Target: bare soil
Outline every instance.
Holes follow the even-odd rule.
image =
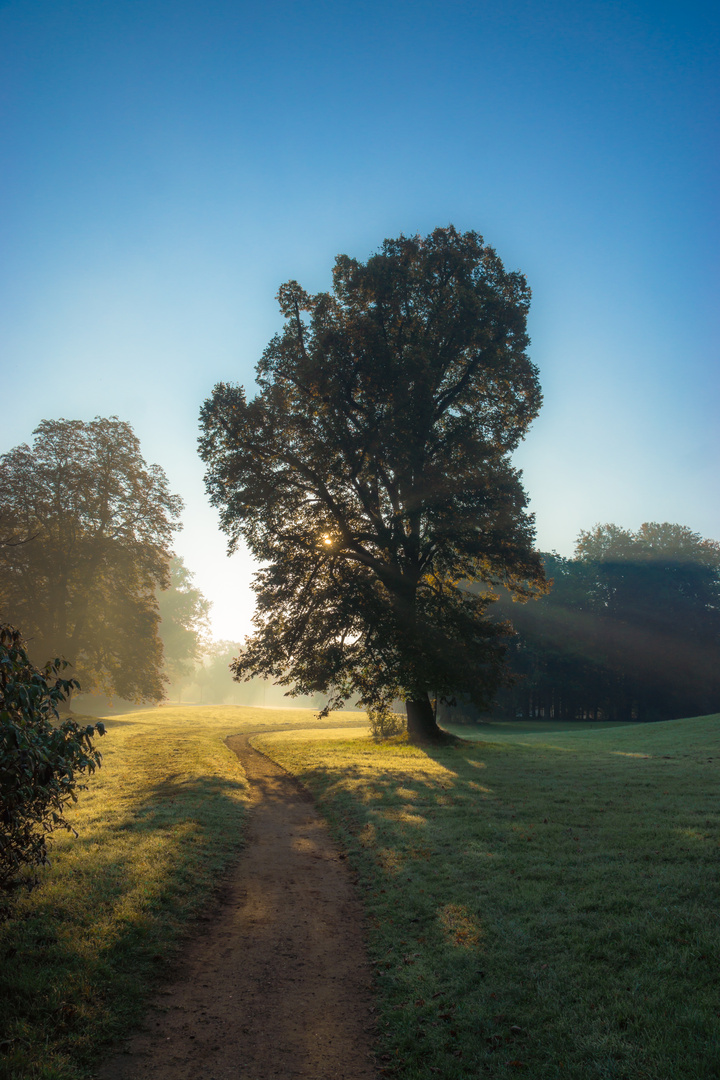
[[[362,914],[349,869],[307,793],[289,774],[249,745],[249,735],[237,735],[225,741],[238,755],[251,782],[254,801],[243,853],[226,886],[222,904],[188,942],[172,981],[161,990],[142,1028],[98,1073],[99,1080],[182,1080],[376,1080],[373,1052],[374,1032],[370,973],[362,933]]]

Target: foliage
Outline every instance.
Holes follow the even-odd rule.
[[[511,612],[517,635],[509,657],[514,670],[524,678],[513,690],[502,693],[508,711],[528,716],[542,715],[568,719],[582,716],[609,719],[657,719],[704,714],[720,707],[720,545],[676,524],[645,523],[635,533],[607,523],[580,535],[574,559],[564,559],[555,554],[543,556],[547,576],[554,582],[551,592],[536,604]],[[502,612],[511,613],[507,598],[500,605]]]
[[[47,863],[47,835],[57,829],[74,831],[65,816],[66,803],[77,800],[76,792],[86,786],[78,782],[80,774],[94,772],[102,756],[92,743],[95,734],[104,735],[103,723],[85,726],[69,719],[59,723],[58,710],[78,683],[59,676],[66,664],[56,658],[40,671],[29,660],[19,632],[11,626],[0,625],[0,889],[7,889],[24,867],[36,867]]]
[[[405,718],[400,714],[388,708],[374,710],[368,708],[367,713],[372,737],[377,740],[387,739],[402,734],[406,728]]]
[[[71,662],[85,692],[99,691],[129,700],[159,700],[163,693],[162,646],[158,634],[157,589],[168,586],[169,547],[182,503],[169,493],[166,477],[160,467],[146,465],[131,426],[115,417],[86,421],[44,420],[35,431],[33,446],[20,445],[0,458],[0,516],[7,535],[26,540],[0,546],[0,608],[4,618],[23,627],[35,663],[49,656],[63,656]]]
[[[169,567],[169,586],[157,595],[160,620],[159,633],[162,642],[166,672],[172,684],[185,681],[193,674],[196,661],[208,643],[210,610],[212,605],[193,584],[193,574],[189,571],[180,557],[173,555]]]
[[[331,709],[355,695],[370,711],[387,710],[395,697],[407,701],[409,727],[414,734],[437,734],[430,695],[448,699],[464,688],[485,706],[502,680],[505,628],[486,616],[498,581],[523,598],[543,588],[542,567],[532,548],[533,528],[520,478],[509,459],[541,406],[537,372],[526,355],[526,322],[530,293],[522,274],[506,272],[495,252],[476,234],[447,227],[424,237],[389,239],[365,265],[342,254],[335,262],[332,293],[308,294],[292,280],[277,293],[286,326],[267,347],[257,368],[258,396],[248,401],[241,387],[220,383],[202,409],[201,456],[207,465],[206,486],[233,548],[242,537],[263,566],[256,576],[256,631],[235,663],[236,677],[267,676],[299,693],[327,692]],[[484,582],[486,591],[474,594],[462,584],[468,580]]]

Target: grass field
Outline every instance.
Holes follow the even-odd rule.
[[[77,840],[63,833],[52,843],[51,868],[41,873],[42,887],[15,897],[9,918],[0,921],[0,1079],[5,1080],[77,1080],[88,1075],[104,1045],[122,1036],[141,1015],[147,995],[174,955],[183,931],[201,906],[210,901],[223,871],[239,853],[249,790],[237,757],[222,744],[225,736],[244,730],[312,722],[312,711],[229,708],[177,709],[162,707],[107,719],[108,734],[98,743],[105,759],[69,815],[80,835]]]
[[[101,744],[105,761],[72,813],[81,838],[59,837],[41,887],[17,898],[11,917],[0,923],[0,1077],[4,1080],[78,1080],[89,1075],[101,1049],[140,1019],[145,999],[240,847],[249,793],[243,772],[222,741],[229,734],[284,726],[288,731],[257,736],[256,744],[307,783],[349,854],[366,908],[369,949],[376,973],[382,1070],[400,1080],[471,1077],[595,1080],[703,1080],[720,1076],[719,911],[718,901],[720,716],[650,725],[495,724],[456,729],[464,744],[425,752],[402,741],[373,744],[358,716],[341,716],[319,729],[311,711],[205,707],[153,709],[111,719]]]
[[[425,752],[401,740],[376,746],[369,740],[330,740],[327,733],[267,735],[254,742],[310,786],[357,870],[369,922],[369,947],[377,975],[383,1072],[407,1080],[471,1077],[595,1080],[707,1080],[720,1076],[720,890],[718,886],[720,716],[650,725],[564,725],[517,723],[455,729],[469,744]]]

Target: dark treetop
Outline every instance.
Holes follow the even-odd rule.
[[[332,707],[356,694],[370,711],[387,709],[395,697],[407,701],[410,732],[429,735],[436,730],[429,697],[465,691],[485,706],[503,677],[504,627],[486,618],[493,583],[502,581],[521,599],[545,588],[541,564],[532,546],[533,528],[520,478],[509,459],[542,404],[536,370],[526,355],[529,289],[521,273],[509,273],[478,234],[448,227],[424,237],[389,239],[365,265],[342,254],[335,262],[332,292],[310,296],[293,280],[277,293],[286,326],[269,344],[257,368],[258,395],[248,401],[241,387],[219,383],[201,411],[200,454],[207,465],[206,484],[233,549],[242,537],[261,564],[254,586],[258,599],[256,631],[235,663],[236,676],[268,675],[300,692],[328,691]],[[470,580],[488,585],[479,595],[464,586]]]

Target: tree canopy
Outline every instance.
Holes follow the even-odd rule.
[[[132,427],[115,416],[91,421],[44,420],[35,431],[33,444],[19,446],[0,457],[0,520],[6,543],[0,545],[0,610],[4,618],[22,628],[32,657],[40,663],[49,655],[64,657],[73,663],[73,674],[86,692],[99,691],[131,700],[158,700],[163,694],[162,647],[158,634],[156,589],[168,586],[170,546],[182,500],[170,494],[165,474],[157,465],[146,465]]]
[[[298,693],[328,692],[330,708],[356,694],[370,711],[387,709],[394,698],[406,700],[410,732],[430,736],[437,731],[429,696],[449,699],[461,689],[485,706],[502,680],[505,628],[487,617],[494,584],[502,582],[521,599],[544,588],[543,570],[533,547],[533,526],[520,476],[509,459],[542,404],[537,372],[527,356],[526,321],[531,295],[523,274],[509,271],[478,234],[447,227],[426,236],[391,238],[364,264],[343,254],[335,260],[332,292],[310,295],[292,280],[277,293],[285,326],[267,347],[257,367],[258,394],[248,401],[241,386],[220,383],[202,409],[200,453],[207,466],[206,485],[233,548],[242,537],[262,565],[256,576],[256,630],[235,662],[236,677],[268,676]],[[479,595],[464,586],[478,580],[487,587]]]

